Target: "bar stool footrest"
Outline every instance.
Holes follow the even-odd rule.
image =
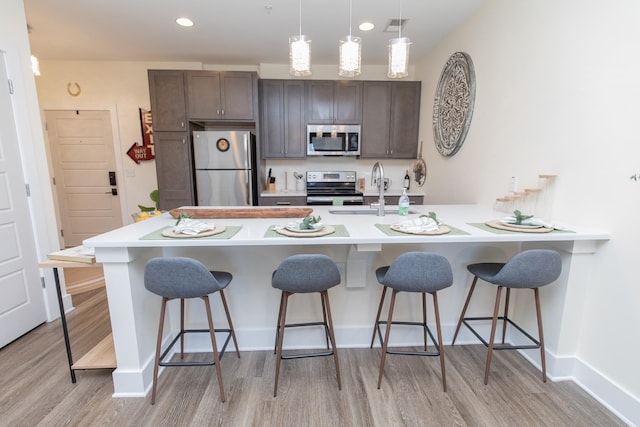
[[[333,351],[326,351],[324,352],[308,353],[281,355],[281,359],[295,359],[313,357],[319,357],[335,355]],[[329,333],[329,329],[327,324],[323,322],[309,322],[305,323],[285,324],[283,328],[292,327],[298,327],[319,326],[323,326],[327,335]]]
[[[180,331],[174,338],[161,355],[159,359],[159,366],[169,367],[184,366],[211,366],[215,365],[215,361],[207,362],[165,362],[163,361],[180,337],[189,333],[209,333],[209,329],[185,329],[184,331]],[[227,335],[221,350],[218,351],[219,357],[221,361],[231,337],[231,329],[215,329],[213,333],[226,333]]]
[[[534,344],[527,345],[517,345],[498,343],[499,344],[494,343],[493,348],[495,350],[506,350],[529,349],[540,349],[540,342],[528,333],[522,328],[510,319],[503,316],[499,316],[497,321],[505,321],[519,331],[529,340]],[[494,317],[487,316],[485,317],[464,317],[462,320],[463,324],[478,338],[485,347],[489,347],[489,344],[467,321],[485,321],[487,320],[492,321]]]
[[[419,356],[440,356],[440,344],[436,340],[426,323],[419,322],[397,321],[392,321],[391,325],[420,326],[425,329],[434,346],[436,347],[436,351],[408,351],[390,350],[387,348],[386,354],[390,354],[402,355]],[[388,321],[378,321],[376,326],[381,346],[382,348],[383,339],[381,330],[380,325],[387,325]]]

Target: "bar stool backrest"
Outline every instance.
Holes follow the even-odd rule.
[[[182,257],[160,257],[149,260],[145,267],[144,282],[146,289],[158,295],[168,298],[194,298],[204,296],[218,291],[224,289],[207,268],[200,262],[194,259]]]
[[[306,293],[321,292],[339,284],[341,280],[339,271],[333,259],[328,256],[320,254],[299,254],[290,256],[283,261],[277,268],[272,277],[272,285],[275,288],[294,293]]]
[[[423,252],[407,252],[397,257],[393,262],[384,276],[381,283],[384,285],[389,286],[400,291],[415,292],[434,292],[442,289],[451,286],[453,282],[453,276],[450,264],[446,258],[438,254]]]
[[[535,288],[547,285],[553,282],[560,276],[562,266],[560,254],[553,250],[541,249],[525,250],[511,258],[498,273],[489,282],[511,288]]]

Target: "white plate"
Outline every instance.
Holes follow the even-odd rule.
[[[297,225],[289,225],[285,226],[285,229],[292,232],[307,233],[311,233],[323,230],[324,229],[324,225],[320,227],[316,228],[308,229],[301,229],[299,224],[295,224]]]
[[[500,223],[509,227],[527,229],[532,229],[541,228],[544,226],[540,224],[534,224],[536,225],[530,224],[516,224],[504,221],[500,221]]]

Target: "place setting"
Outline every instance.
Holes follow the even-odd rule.
[[[270,226],[265,234],[265,237],[277,237],[278,235],[290,237],[320,237],[330,235],[334,235],[338,237],[345,237],[350,236],[343,225],[325,225],[320,216],[310,216],[282,225],[274,225]]]
[[[557,230],[566,232],[571,230],[555,225],[541,219],[532,214],[524,214],[519,210],[515,210],[513,215],[507,216],[501,219],[491,220],[487,221],[483,224],[470,224],[477,227],[484,228],[483,226],[489,227],[490,229],[514,232],[535,233],[548,233]]]
[[[207,221],[202,221],[194,219],[189,216],[181,214],[174,225],[157,230],[141,238],[141,240],[154,240],[166,238],[173,239],[184,239],[209,237],[225,239],[233,237],[241,228],[241,226],[227,226]]]
[[[375,224],[376,227],[387,235],[393,236],[405,234],[412,235],[441,235],[451,233],[453,229],[449,226],[444,224],[437,216],[436,212],[429,212],[427,215],[423,214],[415,218],[405,220],[398,223],[390,224]],[[456,229],[456,234],[468,234]]]

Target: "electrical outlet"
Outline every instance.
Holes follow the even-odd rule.
[[[517,191],[518,177],[516,176],[512,176],[510,179],[509,183],[509,187],[508,191],[511,192],[515,193]]]

